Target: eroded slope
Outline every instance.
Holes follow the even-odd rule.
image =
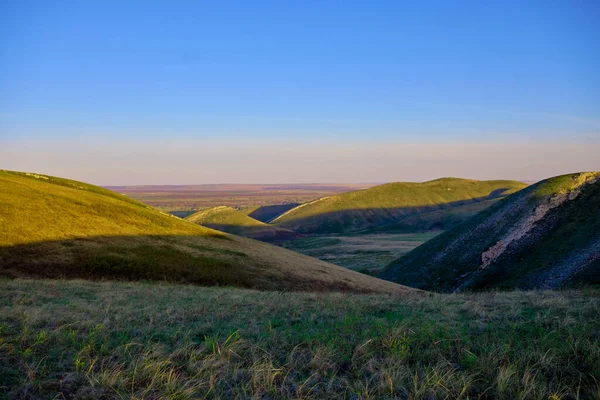
[[[380,276],[387,279],[417,287],[435,290],[454,291],[492,287],[513,288],[557,288],[600,282],[600,172],[588,172],[560,176],[546,180],[514,194],[476,215],[463,224],[429,241],[390,265]]]

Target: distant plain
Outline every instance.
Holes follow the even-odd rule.
[[[225,206],[249,208],[270,205],[308,202],[324,196],[372,187],[374,184],[213,184],[191,185],[163,185],[141,186],[106,186],[106,188],[167,212],[171,212],[178,216],[183,217],[201,209],[217,206]]]

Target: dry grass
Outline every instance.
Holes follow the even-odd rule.
[[[316,399],[330,398],[349,399],[600,399],[600,293],[596,290],[557,292],[524,292],[396,297],[383,295],[285,293],[156,284],[73,281],[0,281],[0,393],[11,399],[33,398],[262,399],[289,398]]]

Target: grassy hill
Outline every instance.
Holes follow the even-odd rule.
[[[524,183],[513,181],[481,181],[453,178],[443,178],[422,183],[390,183],[362,190],[326,197],[301,205],[286,212],[274,219],[272,223],[303,233],[343,233],[378,229],[382,231],[409,232],[436,229],[447,229],[475,213],[492,202],[526,187]],[[460,211],[451,211],[460,207]]]
[[[44,175],[0,171],[0,276],[10,277],[87,278],[101,279],[162,280],[208,285],[223,285],[275,290],[333,290],[363,292],[403,292],[407,289],[274,246],[226,234],[185,221],[108,190],[83,183]]]
[[[600,172],[591,172],[565,175],[545,180],[516,193],[500,201],[453,229],[444,233],[425,243],[388,266],[380,277],[412,286],[426,289],[447,291],[490,288],[560,288],[600,282]]]
[[[243,212],[226,206],[220,206],[197,212],[185,218],[187,221],[204,226],[237,235],[263,241],[272,241],[290,239],[296,238],[298,235],[292,230],[270,225],[252,218]]]

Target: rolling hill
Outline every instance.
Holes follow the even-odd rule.
[[[271,223],[302,233],[342,233],[362,231],[411,232],[439,229],[448,229],[498,200],[525,187],[521,182],[501,180],[491,181],[481,181],[453,178],[442,178],[422,183],[389,183],[362,190],[325,197],[303,204],[284,213],[274,219]]]
[[[271,290],[374,292],[403,293],[410,289],[370,277],[274,246],[220,232],[185,221],[103,188],[75,181],[36,174],[0,171],[0,277],[26,277],[149,280],[161,280],[207,285],[222,285]]]
[[[600,172],[588,172],[565,175],[547,179],[503,199],[455,228],[444,233],[429,241],[392,263],[381,273],[379,277],[419,288],[443,291],[477,290],[487,288],[558,288],[600,283]]]
[[[197,212],[185,218],[187,221],[221,231],[254,239],[264,241],[271,241],[284,240],[296,238],[299,235],[292,230],[267,224],[250,217],[243,212],[227,206],[219,206]]]

